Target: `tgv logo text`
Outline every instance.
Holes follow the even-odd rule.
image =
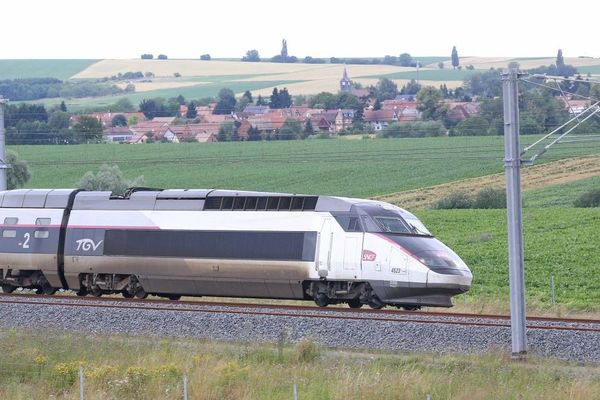
[[[75,241],[77,245],[76,251],[82,251],[86,252],[91,251],[95,251],[102,244],[103,240],[101,240],[97,243],[95,243],[92,239],[86,238]]]

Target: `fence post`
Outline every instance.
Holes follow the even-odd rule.
[[[430,394],[427,394],[426,396],[426,400],[432,400],[432,398]]]
[[[556,309],[556,305],[555,290],[555,284],[554,277],[555,276],[551,275],[550,283],[551,287],[551,294],[552,308],[555,309]]]
[[[298,400],[298,397],[297,384],[294,383],[293,388],[293,400]]]
[[[183,380],[184,398],[184,400],[188,400],[188,379],[186,375],[184,375]]]
[[[80,400],[84,400],[84,379],[83,368],[84,367],[80,366],[79,370],[79,374],[80,392]]]

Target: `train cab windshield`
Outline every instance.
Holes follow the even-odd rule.
[[[412,214],[406,211],[399,209],[386,208],[376,205],[362,205],[356,210],[361,218],[362,226],[365,232],[380,233],[386,233],[416,236],[426,236],[431,237],[432,235],[420,220]]]

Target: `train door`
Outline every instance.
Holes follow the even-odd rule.
[[[319,236],[318,254],[316,267],[319,277],[328,277],[331,272],[333,243],[333,224],[334,222],[332,218],[326,218],[323,223]]]

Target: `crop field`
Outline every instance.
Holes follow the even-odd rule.
[[[212,187],[369,197],[425,187],[457,180],[503,172],[503,137],[449,137],[414,139],[319,140],[197,144],[193,143],[170,144],[122,145],[110,144],[66,146],[9,146],[31,165],[32,177],[27,187],[73,187],[87,170],[96,170],[102,163],[117,164],[128,178],[144,175],[146,185],[157,187]],[[559,146],[539,161],[546,162],[573,156],[600,153],[600,143],[584,146],[567,144]],[[533,141],[537,136],[523,138],[524,143]]]
[[[555,278],[557,304],[565,309],[595,312],[600,312],[600,280],[596,279],[600,271],[600,253],[597,248],[600,237],[600,214],[597,209],[557,208],[526,208],[523,213],[526,295],[530,307],[551,310],[550,276]],[[467,296],[467,302],[483,307],[490,303],[502,304],[503,311],[508,311],[508,278],[506,210],[421,210],[415,212],[435,235],[459,254],[472,270],[474,277],[473,285]],[[455,301],[461,303],[460,295]]]
[[[600,175],[592,177],[558,185],[555,185],[524,192],[524,207],[571,207],[576,199],[584,193],[594,189],[600,189]]]
[[[79,398],[78,370],[83,367],[86,399],[183,399],[182,379],[185,374],[189,382],[189,398],[193,400],[286,400],[292,398],[293,384],[297,384],[298,398],[331,400],[352,399],[425,399],[428,395],[433,399],[545,399],[549,400],[569,398],[575,400],[594,399],[600,396],[600,371],[596,365],[580,365],[531,357],[517,364],[498,351],[483,355],[399,354],[328,350],[308,341],[292,344],[284,342],[280,345],[233,343],[191,340],[179,338],[158,339],[153,337],[93,336],[56,332],[50,336],[31,331],[0,330],[2,357],[0,361],[0,397],[8,399]]]
[[[441,82],[456,81],[462,84],[462,81],[476,73],[480,73],[482,70],[465,70],[467,69],[456,70],[452,69],[451,65],[446,65],[446,69],[421,69],[417,72],[414,68],[409,71],[397,72],[383,76],[391,80],[402,79],[406,80],[415,79],[431,81]]]
[[[99,60],[80,60],[74,59],[70,60],[52,59],[47,60],[39,59],[15,59],[13,60],[0,60],[0,80],[6,79],[29,78],[38,78],[49,77],[63,80],[67,79],[85,69]]]

